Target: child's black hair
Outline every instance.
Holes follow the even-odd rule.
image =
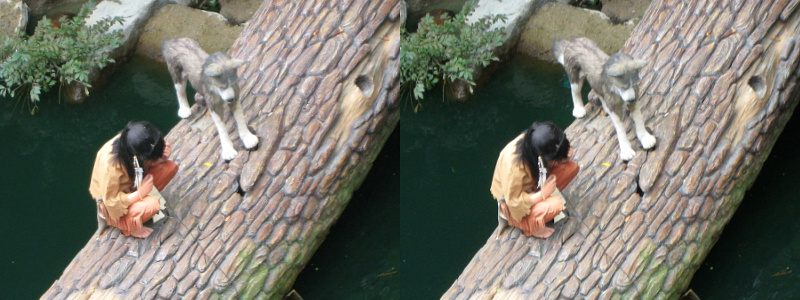
[[[538,157],[541,156],[544,166],[547,167],[549,161],[556,161],[565,159],[568,155],[570,144],[563,130],[551,122],[547,122],[533,123],[523,134],[523,138],[518,141],[517,148],[515,153],[520,156],[518,157],[527,168],[534,179],[538,181],[539,172],[538,165]]]
[[[113,159],[122,164],[126,171],[129,178],[133,181],[135,176],[133,160],[135,156],[138,160],[139,165],[143,168],[145,167],[144,161],[154,161],[163,156],[165,144],[162,134],[155,126],[146,121],[140,121],[138,122],[130,122],[120,131],[120,135],[118,139],[114,141],[112,153],[115,153]]]

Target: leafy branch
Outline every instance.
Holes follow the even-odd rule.
[[[38,23],[34,34],[28,37],[21,33],[18,37],[7,37],[0,48],[0,96],[9,96],[14,97],[23,91],[34,104],[40,100],[40,93],[49,91],[57,83],[64,85],[76,81],[90,88],[89,74],[92,69],[99,69],[115,61],[110,57],[110,51],[122,44],[123,32],[119,29],[108,32],[114,24],[121,24],[123,19],[119,17],[105,19],[86,27],[86,19],[94,6],[92,1],[83,6],[78,14],[71,19],[62,16],[60,27],[54,27],[46,17]]]
[[[467,22],[468,17],[474,12],[474,4],[466,3],[459,14],[452,17],[445,15],[441,25],[436,24],[433,17],[429,15],[424,16],[420,21],[417,32],[409,33],[402,29],[400,57],[400,80],[403,85],[413,85],[413,94],[415,99],[422,99],[425,91],[429,90],[441,80],[453,82],[457,80],[463,80],[474,87],[473,74],[477,66],[486,67],[490,62],[499,60],[493,53],[493,49],[502,45],[504,32],[503,28],[490,29],[495,23],[506,20],[505,15],[486,16],[472,23]]]

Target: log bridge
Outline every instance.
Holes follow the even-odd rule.
[[[405,3],[400,0],[326,0],[298,1],[266,0],[259,8],[230,50],[231,56],[249,61],[239,70],[242,103],[248,123],[262,141],[255,151],[241,151],[229,164],[219,159],[219,142],[214,127],[197,105],[193,109],[194,118],[180,121],[165,137],[174,146],[172,158],[181,169],[163,193],[170,209],[170,217],[156,223],[154,233],[145,240],[125,237],[117,230],[106,229],[88,242],[44,295],[42,299],[232,299],[282,299],[367,174],[372,163],[398,121],[398,61],[400,30],[405,20]],[[225,118],[229,130],[234,128],[230,115]],[[241,149],[241,143],[236,136],[233,144]]]
[[[629,163],[620,162],[614,128],[595,103],[585,118],[577,120],[565,130],[575,148],[574,158],[583,169],[565,192],[569,217],[557,225],[555,234],[546,240],[526,237],[517,229],[495,230],[442,299],[676,299],[687,289],[692,277],[740,203],[745,192],[754,181],[769,153],[800,99],[798,85],[800,53],[800,13],[797,0],[746,0],[724,1],[690,0],[654,0],[622,50],[650,63],[641,71],[640,97],[646,122],[658,139],[656,149],[648,151],[639,150]],[[631,123],[628,117],[628,136],[636,146]]]

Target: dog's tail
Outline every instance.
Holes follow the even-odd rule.
[[[569,44],[570,43],[568,40],[564,39],[558,39],[554,41],[551,50],[555,58],[560,64],[564,65],[564,54],[565,50]]]

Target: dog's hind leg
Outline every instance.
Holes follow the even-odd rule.
[[[651,149],[656,143],[656,139],[653,135],[649,133],[646,127],[638,102],[633,102],[631,109],[633,121],[637,137],[641,143],[644,149]]]
[[[582,94],[581,93],[583,84],[585,80],[586,76],[582,71],[582,69],[578,62],[572,60],[568,60],[565,68],[570,85],[573,102],[574,106],[572,114],[576,118],[582,118],[585,116],[586,112],[582,98]]]
[[[218,114],[214,109],[208,108],[213,121],[217,129],[221,145],[221,156],[225,161],[229,161],[236,157],[237,153],[230,138],[226,127],[224,122]]]
[[[176,91],[179,105],[178,116],[184,119],[191,117],[191,110],[188,101],[186,93],[187,79],[185,76],[180,76],[180,78],[174,82],[174,84]]]
[[[230,107],[232,109],[239,136],[243,143],[246,149],[251,149],[257,146],[259,141],[258,137],[251,132],[247,126],[247,123],[242,110],[241,105],[238,100],[234,100],[236,101],[231,102]]]
[[[198,92],[196,93],[195,94],[195,103],[204,106],[206,105],[205,100],[205,98],[202,93]]]
[[[582,98],[581,92],[584,79],[580,78],[576,83],[570,82],[571,89],[573,102],[574,106],[572,114],[576,118],[582,118],[585,116],[586,112]]]

